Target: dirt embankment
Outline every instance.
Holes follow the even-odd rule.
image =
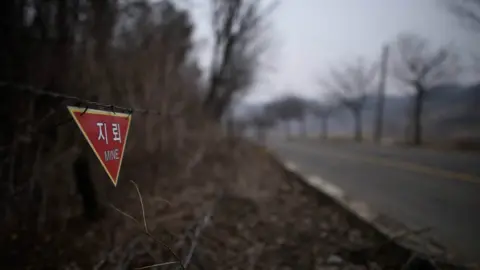
[[[189,269],[403,269],[429,269],[430,265],[421,265],[425,261],[415,259],[410,252],[399,248],[377,232],[348,213],[327,197],[311,189],[280,168],[267,153],[247,143],[218,138],[210,141],[212,144],[191,152],[187,169],[174,170],[176,164],[139,162],[133,157],[125,159],[121,182],[114,190],[105,179],[98,180],[106,183],[97,185],[99,195],[103,204],[102,218],[96,222],[86,222],[81,215],[80,199],[74,196],[69,205],[57,208],[68,213],[38,234],[33,235],[20,232],[10,235],[6,244],[9,248],[4,254],[16,269],[128,269],[180,260]],[[154,237],[146,236],[141,204],[135,186],[130,179],[138,184],[144,206],[148,233]],[[170,264],[157,269],[182,269],[178,264]]]

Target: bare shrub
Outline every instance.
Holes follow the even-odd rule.
[[[126,205],[133,200],[131,187],[127,188],[122,183],[130,176],[140,184],[154,186],[167,178],[190,173],[204,157],[203,151],[221,138],[215,125],[203,115],[203,108],[198,92],[200,70],[191,54],[193,25],[187,12],[179,9],[170,1],[151,3],[144,1],[106,1],[102,4],[98,1],[39,1],[21,8],[31,9],[31,20],[26,16],[13,18],[1,26],[12,30],[2,33],[8,42],[2,45],[8,60],[2,63],[1,80],[30,85],[50,91],[71,94],[83,98],[131,107],[150,108],[160,114],[134,115],[125,158],[122,179],[114,193],[96,159],[66,112],[67,102],[58,99],[17,93],[14,85],[2,85],[1,118],[5,120],[5,129],[0,138],[2,167],[0,172],[2,199],[1,217],[6,221],[2,229],[2,246],[12,248],[6,253],[9,260],[21,268],[36,262],[46,262],[55,265],[65,265],[73,258],[85,257],[84,267],[98,260],[101,254],[89,254],[88,249],[108,250],[109,245],[118,248],[129,243],[134,244],[131,231],[125,221],[113,218],[103,219],[95,227],[82,219],[82,205],[75,180],[75,162],[80,158],[86,158],[94,186],[94,195],[102,206],[110,202],[122,202],[120,206]],[[51,254],[41,253],[32,246],[48,245],[62,247]],[[77,254],[63,253],[73,243],[84,251]],[[125,235],[109,236],[108,230],[125,230]],[[11,12],[23,12],[16,7],[5,4],[4,8]],[[97,218],[109,213],[101,206]],[[146,193],[150,199],[157,191],[153,188]],[[20,28],[22,36],[11,31],[16,28]],[[8,66],[17,55],[17,64]],[[55,10],[65,10],[59,15]],[[83,233],[90,236],[82,238]]]

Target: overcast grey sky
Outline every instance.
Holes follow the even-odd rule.
[[[252,101],[264,100],[291,91],[297,91],[309,96],[318,96],[320,91],[315,82],[317,77],[327,73],[329,66],[341,63],[360,56],[370,60],[378,60],[381,50],[382,44],[393,41],[398,33],[407,31],[421,35],[430,40],[433,46],[438,46],[444,44],[453,43],[460,54],[467,55],[475,49],[474,36],[463,28],[454,17],[449,14],[441,4],[441,0],[283,0],[271,18],[272,29],[270,34],[273,38],[271,51],[266,55],[266,63],[269,68],[262,72],[260,81],[246,99]]]

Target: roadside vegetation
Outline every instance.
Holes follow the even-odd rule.
[[[301,99],[292,96],[279,100],[254,117],[228,125],[226,133],[223,124],[231,108],[247,91],[256,78],[262,53],[269,48],[265,33],[268,28],[268,18],[276,7],[261,0],[208,1],[213,56],[207,68],[200,66],[197,53],[202,42],[194,38],[195,25],[187,1],[164,1],[35,0],[31,1],[2,1],[0,6],[0,115],[2,126],[0,137],[0,215],[3,224],[0,230],[1,266],[11,269],[332,269],[413,269],[417,264],[444,258],[432,258],[403,249],[347,212],[332,200],[301,184],[296,177],[284,171],[263,148],[254,145],[240,137],[247,126],[257,126],[259,138],[265,138],[264,129],[272,126],[276,120],[304,119],[307,111]],[[66,109],[67,105],[85,106],[83,99],[142,110],[146,113],[134,113],[118,185],[114,188]],[[308,105],[323,119],[324,137],[328,132],[328,118],[336,106],[328,102]],[[78,102],[41,94],[23,90],[34,89],[78,97]],[[357,94],[345,95],[344,104]],[[352,113],[357,120],[359,111],[355,109]]]

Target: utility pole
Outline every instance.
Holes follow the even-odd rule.
[[[381,70],[379,83],[378,88],[378,96],[376,112],[376,122],[374,128],[374,140],[376,143],[380,143],[382,138],[383,126],[384,103],[385,101],[385,87],[387,74],[388,64],[389,50],[389,46],[385,45],[382,50],[381,63]]]

